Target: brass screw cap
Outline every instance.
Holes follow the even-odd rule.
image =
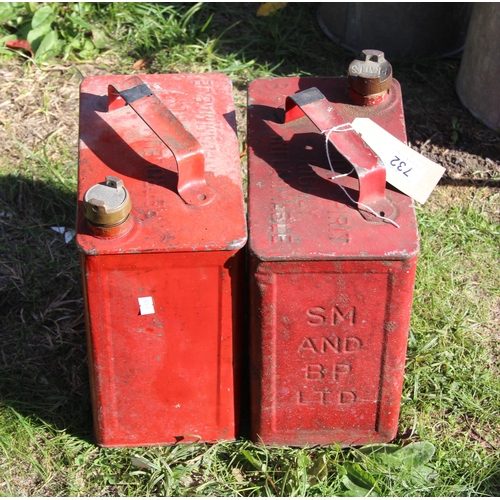
[[[109,228],[117,226],[125,222],[129,216],[132,206],[130,196],[121,179],[113,176],[106,176],[105,182],[94,185],[85,193],[83,203],[83,212],[88,221],[93,225],[105,228]]]
[[[357,103],[360,99],[356,99],[357,95],[361,98],[375,98],[384,95],[390,87],[392,82],[392,65],[386,60],[383,51],[370,49],[366,49],[361,52],[360,57],[352,61],[349,66],[348,73],[349,83],[352,91],[351,95]],[[368,102],[360,102],[364,104],[368,104]]]

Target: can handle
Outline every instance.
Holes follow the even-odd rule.
[[[209,203],[216,195],[216,191],[207,184],[204,171],[205,161],[204,153],[201,146],[197,140],[139,77],[133,76],[122,82],[108,85],[108,112],[129,105],[144,122],[172,152],[177,165],[178,173],[177,192],[187,205],[203,205]]]
[[[340,133],[333,132],[328,135],[328,139],[338,151],[353,167],[359,179],[359,188],[358,205],[361,215],[368,220],[374,220],[374,214],[363,209],[363,205],[369,207],[376,213],[383,217],[391,217],[396,211],[395,207],[386,197],[385,191],[386,181],[386,172],[385,168],[373,151],[366,146],[360,135],[353,130],[344,128]],[[336,127],[341,127],[346,124],[344,120],[336,110],[334,104],[329,102],[317,88],[314,87],[287,97],[285,107],[285,124],[306,115],[321,132],[327,132]]]

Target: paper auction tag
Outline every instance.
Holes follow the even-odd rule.
[[[442,166],[426,158],[397,139],[384,129],[368,118],[357,118],[351,123],[354,129],[381,160],[386,168],[386,178],[387,182],[409,196],[421,203],[425,203],[446,170]]]

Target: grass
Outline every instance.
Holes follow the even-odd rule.
[[[417,146],[433,136],[430,144],[441,151],[464,149],[473,164],[461,186],[453,182],[454,164],[444,164],[450,171],[427,204],[417,209],[422,245],[418,268],[398,438],[389,446],[341,449],[334,445],[306,449],[260,446],[243,437],[235,442],[115,450],[98,448],[93,443],[78,257],[74,246],[51,227],[75,227],[77,83],[80,73],[128,73],[136,60],[143,58],[149,72],[223,71],[234,80],[242,151],[245,143],[244,106],[246,85],[254,78],[296,74],[343,75],[352,55],[327,40],[317,26],[313,4],[291,4],[271,18],[255,18],[256,4],[78,4],[78,16],[107,36],[110,44],[91,62],[73,51],[67,61],[58,59],[36,66],[20,63],[5,53],[0,102],[1,133],[0,222],[0,495],[12,496],[500,496],[500,382],[499,371],[500,265],[500,196],[497,183],[500,161],[496,136],[466,114],[451,90],[458,60],[404,62],[399,69],[406,105],[407,125],[411,143]],[[451,115],[463,124],[458,139],[453,134]],[[485,162],[477,144],[488,146],[491,164]],[[450,125],[450,131],[441,125],[442,115]]]

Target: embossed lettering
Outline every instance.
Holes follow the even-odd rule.
[[[203,77],[198,78],[194,76],[193,81],[197,91],[194,97],[196,104],[196,120],[192,125],[195,130],[189,130],[195,135],[196,130],[203,130],[203,138],[204,136],[203,148],[207,156],[212,156],[217,153],[220,142],[220,136],[218,131],[217,118],[217,114],[214,108],[214,102],[216,99],[211,81]],[[187,121],[186,114],[182,113],[179,117],[176,110],[176,115],[181,122]]]
[[[345,339],[334,335],[327,337],[314,338],[312,337],[305,337],[299,346],[298,353],[301,354],[308,350],[312,353],[325,354],[329,352],[337,353],[353,353],[359,351],[362,347],[361,339],[352,336]]]
[[[334,376],[335,380],[338,380],[340,376],[344,376],[348,374],[352,371],[352,368],[350,364],[344,363],[336,363],[335,366],[334,372]]]
[[[332,324],[335,325],[347,320],[351,325],[354,325],[355,319],[355,308],[351,307],[343,312],[339,308],[338,306],[335,306],[333,313],[333,320]]]
[[[195,97],[195,101],[198,103],[212,103],[213,101],[213,100],[212,96],[208,95],[196,95]]]
[[[362,343],[360,339],[356,337],[349,337],[346,339],[345,346],[345,351],[348,352],[354,352],[360,350],[362,347]]]
[[[301,345],[299,347],[298,352],[300,353],[303,351],[311,350],[313,352],[318,352],[312,338],[310,338],[306,337],[303,341]]]
[[[350,66],[350,71],[354,74],[362,74],[379,75],[385,77],[389,73],[389,69],[375,65],[360,65],[362,66],[355,65]]]
[[[211,87],[211,81],[209,80],[197,78],[194,78],[193,82],[195,86],[207,86]]]
[[[305,378],[309,380],[323,380],[326,378],[337,381],[353,372],[351,363],[341,362],[342,363],[324,364],[317,363],[313,364],[306,364],[302,370],[305,374]]]
[[[317,326],[322,325],[324,324],[326,320],[326,316],[324,315],[325,311],[325,309],[321,307],[314,307],[309,309],[306,313],[306,314],[309,319],[307,322],[310,325]]]
[[[272,227],[272,231],[275,233],[282,234],[286,234],[287,230],[287,224],[273,224]]]
[[[278,203],[273,203],[273,210],[271,214],[271,243],[281,242],[292,242],[292,236],[289,232],[289,225],[286,221],[290,220],[290,213],[286,212],[286,208],[284,204]],[[281,222],[277,224],[273,222]]]
[[[166,174],[164,169],[154,166],[150,167],[148,167],[146,171],[146,176],[149,182],[154,183],[156,183],[164,181],[166,177]]]
[[[344,322],[354,325],[356,320],[356,308],[353,306],[347,307],[341,307],[336,305],[327,311],[325,308],[319,306],[310,308],[306,312],[307,324],[311,326],[319,326],[328,324],[334,326]]]
[[[283,234],[274,234],[276,235],[272,235],[271,240],[272,243],[280,242],[292,242],[292,237],[291,235]]]
[[[328,225],[328,236],[329,240],[338,244],[347,244],[350,240],[350,236],[348,227],[349,223],[349,219],[345,211],[345,207],[337,202],[336,203],[336,210],[328,213],[329,224]]]
[[[334,242],[338,244],[345,244],[349,243],[350,239],[350,235],[348,230],[346,229],[329,229],[328,239],[333,242]]]
[[[356,402],[357,398],[356,394],[352,391],[342,391],[340,394],[340,403],[343,404],[351,403]]]
[[[312,185],[318,183],[319,179],[317,175],[304,175],[299,177],[298,177],[297,181],[299,185],[304,186]]]
[[[288,158],[289,154],[288,147],[288,143],[284,142],[280,139],[272,139],[269,146],[269,150],[271,154],[271,159],[270,163],[273,168],[277,171],[287,171],[289,163]]]
[[[327,394],[332,392],[326,388],[322,390],[306,391],[298,391],[298,399],[300,404],[316,404],[327,405]]]
[[[312,390],[298,391],[298,403],[306,405],[314,405],[316,404],[325,405],[333,403],[334,397],[327,397],[334,392],[327,388],[320,390]],[[357,401],[357,396],[355,392],[351,390],[343,390],[345,391],[336,392],[337,401],[341,404],[350,404]]]
[[[321,364],[310,364],[306,365],[306,378],[312,380],[320,380],[324,379],[325,375],[325,371],[323,365]]]
[[[340,352],[341,347],[340,344],[340,338],[335,336],[332,338],[322,338],[321,341],[322,348],[321,351],[326,353],[329,349],[337,353]]]
[[[330,220],[329,225],[330,227],[338,225],[343,226],[347,225],[349,221],[347,217],[345,216],[336,216],[334,217],[329,217]]]
[[[284,212],[276,212],[272,215],[272,219],[276,222],[286,222],[290,217],[290,215]]]

